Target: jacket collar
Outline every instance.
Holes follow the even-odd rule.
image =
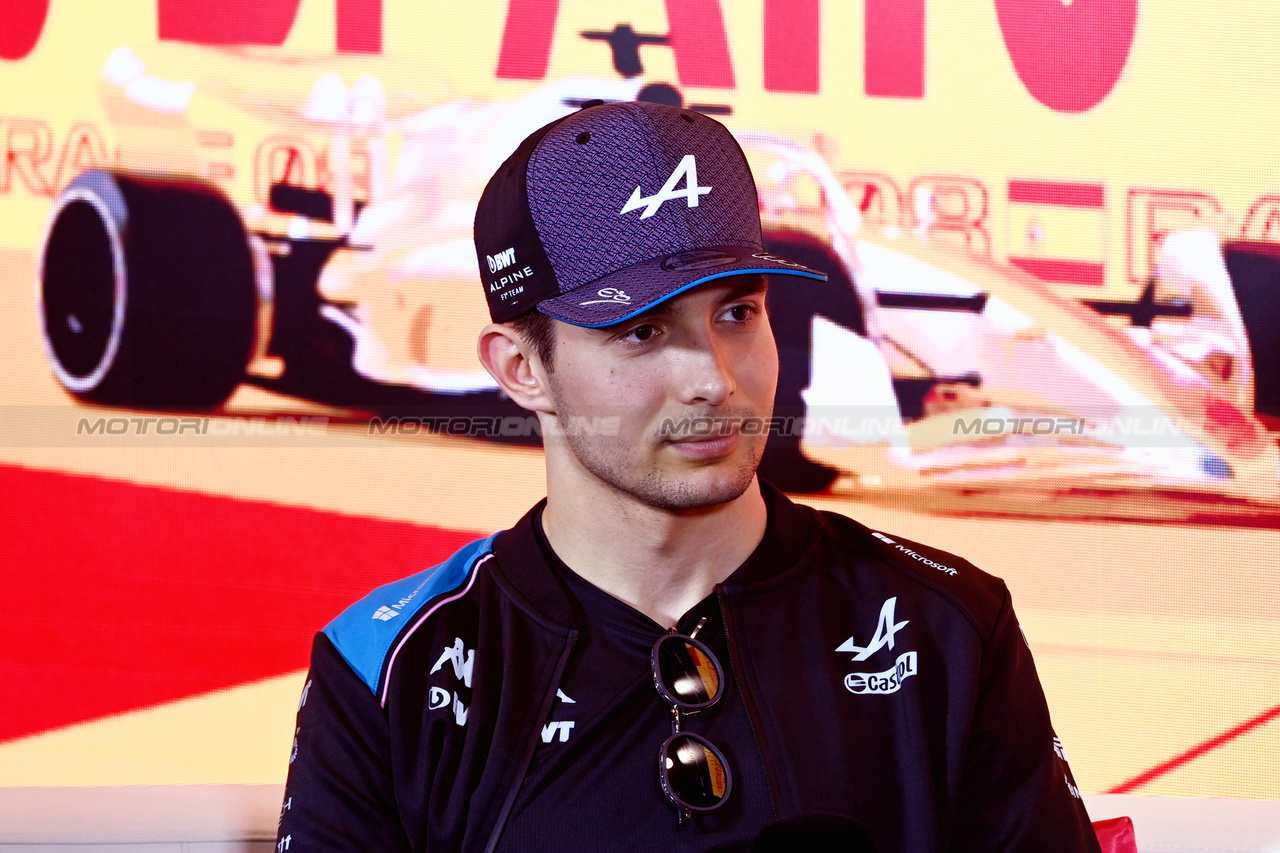
[[[495,575],[516,601],[551,626],[581,628],[570,595],[547,561],[534,531],[535,520],[547,504],[545,498],[536,504],[511,528],[498,534],[493,547],[497,565],[494,569]]]
[[[535,519],[547,504],[545,498],[533,507],[510,529],[498,534],[494,546],[497,565],[495,573],[514,598],[535,615],[550,623],[549,627],[581,627],[570,594],[547,561],[534,531]],[[761,489],[766,501],[769,515],[765,536],[747,560],[731,574],[719,588],[729,594],[751,591],[754,587],[767,586],[799,563],[813,536],[815,514],[812,509],[795,503],[770,484],[761,480]]]
[[[812,509],[795,503],[769,483],[761,481],[761,488],[770,514],[765,536],[747,560],[720,585],[728,594],[751,591],[755,587],[766,585],[782,576],[799,563],[812,538],[815,514]]]

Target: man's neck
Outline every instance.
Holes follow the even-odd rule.
[[[543,529],[553,550],[574,572],[599,588],[639,610],[664,627],[674,626],[682,615],[700,601],[747,559],[764,537],[768,516],[767,506],[756,479],[735,501],[697,510],[672,511],[659,509],[608,489],[558,488],[554,477],[549,477],[547,505],[542,517]]]

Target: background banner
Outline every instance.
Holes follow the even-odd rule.
[[[1008,580],[1083,791],[1280,798],[1276,563],[1280,548],[1280,197],[1271,118],[1279,90],[1269,3],[1169,4],[1128,0],[732,0],[478,0],[464,5],[418,0],[0,0],[0,347],[7,369],[0,387],[0,552],[5,594],[0,600],[0,785],[283,781],[310,636],[370,587],[421,569],[468,541],[513,523],[544,491],[537,422],[503,398],[475,359],[475,336],[487,316],[470,233],[483,183],[527,133],[595,98],[660,100],[713,115],[733,130],[755,168],[768,249],[829,272],[826,288],[773,288],[769,305],[783,366],[764,475],[807,502],[960,554]],[[499,254],[487,264],[517,282],[521,268]],[[617,413],[573,426],[608,432]]]

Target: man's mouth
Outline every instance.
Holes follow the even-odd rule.
[[[736,448],[740,439],[740,432],[736,425],[728,423],[708,423],[705,427],[694,429],[683,434],[666,436],[665,440],[681,455],[693,458],[711,458],[726,455]]]

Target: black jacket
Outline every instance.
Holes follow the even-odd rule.
[[[868,826],[881,851],[1098,851],[1096,839],[1053,730],[1035,668],[1004,583],[950,554],[870,530],[845,517],[800,506],[765,486],[771,509],[768,554],[759,551],[716,591],[725,623],[731,667],[753,725],[778,819],[814,812],[847,816]],[[353,606],[316,637],[310,675],[303,693],[280,826],[279,851],[344,850],[478,851],[495,849],[550,711],[577,634],[571,602],[534,538],[534,509],[512,529],[467,546],[439,566],[381,588]]]

